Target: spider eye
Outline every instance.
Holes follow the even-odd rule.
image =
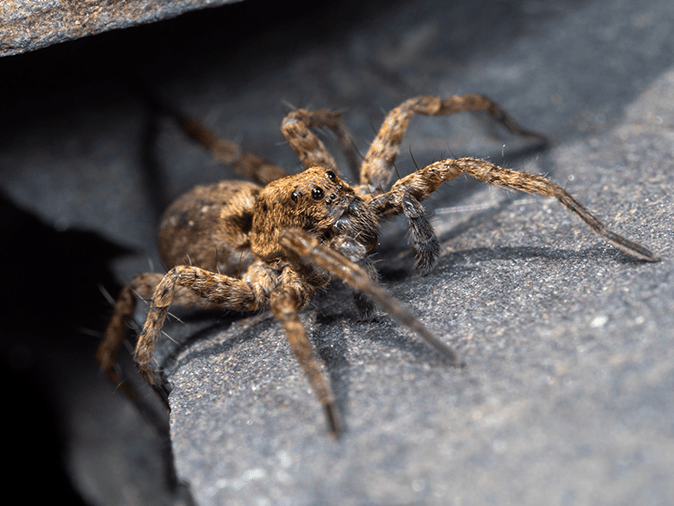
[[[297,202],[299,197],[299,195],[297,191],[294,191],[291,195],[291,199],[295,202]]]
[[[336,180],[336,176],[334,172],[332,171],[328,171],[327,170],[326,175],[329,180],[334,182]]]
[[[319,200],[323,198],[324,194],[323,190],[322,189],[318,187],[314,187],[312,191],[312,198],[315,200]]]

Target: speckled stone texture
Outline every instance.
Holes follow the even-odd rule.
[[[589,231],[557,202],[493,188],[461,176],[425,202],[443,245],[439,264],[429,277],[414,277],[402,223],[392,221],[377,253],[383,284],[467,361],[464,370],[450,368],[412,334],[381,311],[373,321],[359,322],[348,291],[337,284],[301,314],[332,381],[348,430],[338,443],[329,437],[322,412],[289,349],[279,324],[266,312],[246,318],[225,314],[178,311],[156,356],[172,383],[171,441],[178,473],[198,505],[665,505],[674,503],[674,351],[674,271],[671,254],[674,237],[674,65],[674,4],[669,0],[584,0],[489,2],[424,0],[412,2],[327,2],[306,11],[298,4],[249,1],[131,30],[113,32],[1,61],[0,93],[16,98],[6,103],[0,149],[4,210],[4,290],[15,295],[2,308],[7,333],[2,356],[16,402],[6,411],[60,431],[69,484],[90,504],[186,504],[185,489],[172,494],[163,481],[162,441],[94,367],[93,355],[110,310],[97,285],[113,293],[137,271],[162,270],[153,241],[158,215],[169,201],[196,184],[232,177],[231,168],[220,166],[147,103],[139,84],[251,151],[290,169],[299,165],[278,127],[290,106],[339,108],[363,153],[387,111],[412,95],[478,92],[491,96],[525,126],[551,135],[552,147],[535,153],[481,115],[413,119],[396,167],[401,175],[443,156],[475,156],[554,179],[613,229],[661,254],[660,264],[635,263]],[[24,456],[43,455],[46,443],[31,433]],[[35,389],[17,390],[26,377],[39,380]],[[28,402],[40,386],[50,402]],[[28,458],[24,467],[35,475],[37,462]],[[135,323],[144,319],[142,303]]]
[[[141,24],[150,23],[172,18],[193,10],[218,6],[240,0],[170,0],[166,1],[148,0],[127,0],[121,1],[99,0],[3,0],[0,6],[0,56],[8,56],[38,49],[110,30],[126,28]]]

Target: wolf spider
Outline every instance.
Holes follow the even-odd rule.
[[[237,171],[257,182],[227,181],[195,187],[172,204],[164,214],[159,230],[158,249],[168,270],[167,274],[141,274],[125,284],[97,354],[97,362],[109,378],[138,403],[138,397],[132,387],[124,383],[114,364],[136,304],[136,295],[152,297],[149,312],[135,349],[134,358],[140,373],[168,407],[169,387],[151,363],[154,348],[171,304],[255,312],[268,306],[284,327],[290,346],[325,412],[331,432],[337,436],[343,428],[333,394],[298,315],[317,291],[324,288],[334,276],[354,288],[355,305],[362,316],[368,316],[376,303],[443,355],[450,364],[461,365],[454,351],[431,333],[406,306],[394,299],[377,282],[377,272],[368,254],[377,243],[380,224],[384,219],[402,214],[408,219],[410,240],[421,275],[429,272],[438,258],[441,246],[420,204],[442,184],[464,173],[493,185],[556,198],[598,234],[638,260],[653,262],[659,260],[649,250],[610,231],[560,186],[543,177],[506,169],[477,158],[442,159],[399,179],[386,191],[409,119],[415,114],[437,116],[466,111],[485,111],[514,134],[545,144],[545,138],[518,125],[496,103],[481,95],[473,94],[443,98],[425,96],[409,99],[390,112],[360,165],[352,140],[336,111],[295,109],[282,120],[282,132],[306,170],[293,175],[226,140],[219,139],[198,122],[176,115],[183,129],[221,161],[234,165]],[[352,186],[345,182],[334,159],[311,129],[328,128],[333,131],[360,183]]]

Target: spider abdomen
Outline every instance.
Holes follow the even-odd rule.
[[[222,181],[214,184],[197,186],[177,199],[164,213],[160,226],[157,242],[160,255],[167,268],[179,265],[191,265],[238,278],[256,259],[250,250],[249,233],[252,225],[253,209],[260,187],[253,183],[242,181]]]

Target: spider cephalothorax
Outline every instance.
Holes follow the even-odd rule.
[[[268,262],[285,254],[279,243],[279,238],[282,231],[288,228],[298,228],[325,243],[342,234],[352,238],[363,245],[369,251],[375,245],[378,234],[378,221],[364,201],[356,195],[354,189],[345,182],[332,170],[317,166],[313,166],[299,174],[286,176],[270,183],[258,194],[254,209],[251,232],[251,249],[257,257]]]
[[[342,427],[331,389],[298,316],[318,289],[326,287],[333,276],[354,288],[356,306],[363,316],[369,315],[375,302],[441,353],[451,364],[460,364],[453,350],[428,331],[407,307],[395,300],[377,282],[377,273],[368,255],[377,242],[380,224],[389,217],[404,215],[409,223],[409,237],[417,259],[417,269],[423,274],[431,270],[440,253],[439,242],[420,204],[442,184],[462,174],[502,187],[555,198],[586,223],[593,231],[641,261],[658,261],[649,250],[610,231],[560,186],[543,177],[506,169],[483,160],[468,158],[440,160],[401,178],[387,188],[407,124],[412,114],[443,115],[464,111],[483,110],[514,133],[544,143],[544,138],[519,126],[491,100],[479,94],[441,98],[426,96],[411,98],[390,112],[359,167],[351,139],[336,112],[324,110],[312,112],[301,109],[290,113],[282,123],[282,132],[304,166],[304,172],[288,176],[284,170],[217,137],[193,119],[177,118],[187,133],[208,148],[218,158],[234,165],[238,172],[265,186],[241,181],[227,181],[196,187],[181,197],[166,210],[159,231],[158,248],[168,270],[167,274],[140,274],[124,286],[97,354],[98,363],[110,379],[141,405],[135,393],[115,369],[116,356],[126,333],[126,323],[135,310],[136,294],[153,299],[133,356],[142,375],[168,406],[168,386],[151,364],[153,349],[171,304],[254,312],[268,306],[283,325],[291,347],[327,415],[331,431],[338,435]],[[319,126],[332,129],[360,183],[352,187],[344,181],[333,158],[311,130]]]

